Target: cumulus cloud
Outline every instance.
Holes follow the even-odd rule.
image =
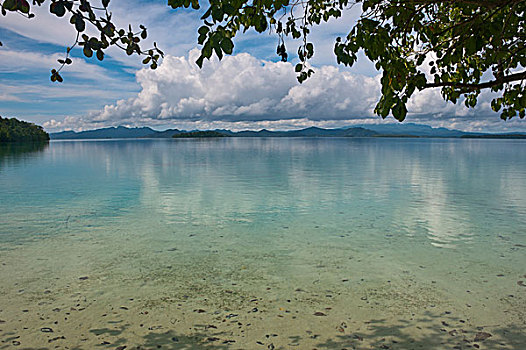
[[[49,126],[75,129],[114,125],[136,126],[141,125],[207,129],[226,127],[233,129],[282,128],[315,126],[335,127],[380,119],[373,114],[374,107],[380,96],[380,75],[373,77],[357,74],[331,66],[314,67],[315,74],[303,84],[298,84],[292,64],[262,60],[245,53],[225,57],[222,61],[214,60],[206,62],[202,70],[194,64],[200,52],[194,48],[186,57],[167,56],[157,70],[142,69],[137,72],[136,77],[141,91],[133,98],[119,100],[81,119],[71,118],[59,122],[51,121]],[[499,121],[498,115],[492,112],[488,105],[493,95],[489,93],[481,94],[478,108],[468,110],[462,103],[454,104],[443,101],[438,88],[417,92],[408,104],[409,114],[407,120],[437,126],[453,126],[466,130],[474,130],[481,127],[481,120],[486,125]],[[497,123],[495,127],[503,127]]]
[[[146,118],[182,120],[212,120],[235,121],[268,120],[307,118],[314,120],[339,119],[347,119],[351,116],[371,116],[379,91],[378,77],[369,77],[339,71],[337,67],[325,66],[318,69],[311,79],[301,85],[297,83],[293,66],[289,63],[260,60],[246,53],[225,57],[222,61],[214,60],[205,63],[202,70],[194,64],[200,52],[192,50],[187,57],[167,56],[157,70],[142,69],[137,74],[137,80],[141,87],[139,94],[134,98],[118,101],[114,104],[106,106],[101,112],[91,116],[92,121],[131,121]]]

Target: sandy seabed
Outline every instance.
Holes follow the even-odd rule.
[[[307,253],[299,266],[280,266],[280,255],[250,252],[243,257],[234,257],[239,252],[225,250],[224,255],[211,245],[196,255],[182,247],[165,246],[145,254],[125,244],[86,240],[62,237],[40,240],[0,251],[0,349],[340,349],[523,349],[526,342],[525,276],[501,274],[481,267],[479,278],[462,283],[464,270],[451,271],[447,278],[434,280],[422,265],[398,267],[382,261],[383,255],[331,254],[309,258]]]

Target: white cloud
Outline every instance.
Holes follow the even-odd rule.
[[[69,23],[69,18],[59,18],[54,15],[49,15],[49,4],[47,1],[42,7],[36,6],[31,6],[31,12],[37,15],[32,19],[27,19],[15,13],[8,13],[0,22],[0,27],[7,29],[25,37],[41,42],[54,44],[62,46],[70,45],[75,39],[76,33]],[[7,42],[4,37],[4,44],[9,43],[9,37]]]
[[[194,64],[199,52],[193,49],[187,57],[167,56],[159,68],[155,70],[144,69],[137,72],[137,80],[141,87],[141,92],[134,98],[118,101],[114,104],[106,106],[100,113],[90,116],[92,121],[131,122],[147,118],[166,120],[197,120],[248,121],[308,118],[312,120],[339,119],[348,119],[352,116],[366,117],[371,116],[379,91],[379,79],[340,71],[337,67],[326,66],[316,69],[316,73],[304,84],[298,85],[293,67],[290,63],[263,61],[245,53],[226,57],[222,61],[214,60],[205,63],[202,70]]]
[[[12,73],[26,71],[48,71],[52,68],[58,68],[59,64],[56,59],[63,59],[65,55],[60,53],[48,54],[37,53],[37,52],[2,49],[0,52],[0,61],[5,62],[12,62],[17,64],[6,64],[0,68],[0,73]],[[96,65],[88,63],[82,59],[76,58],[72,58],[72,64],[67,66],[61,74],[66,75],[73,75],[77,78],[95,80],[106,83],[113,80],[116,84],[118,82],[111,77],[111,72],[106,69]]]
[[[141,89],[135,97],[120,100],[82,118],[67,118],[62,122],[52,121],[46,125],[55,128],[85,129],[111,125],[144,125],[190,129],[228,128],[233,130],[266,128],[271,129],[288,129],[312,126],[331,127],[382,120],[374,115],[373,109],[380,96],[380,76],[370,77],[341,70],[333,66],[323,66],[315,69],[315,74],[303,84],[297,83],[293,65],[289,63],[260,60],[246,53],[226,57],[222,60],[206,61],[202,70],[194,63],[200,52],[194,48],[185,58],[168,55],[157,70],[143,69],[137,72],[136,77]],[[466,130],[480,130],[485,125],[504,130],[519,125],[514,121],[505,125],[499,119],[497,114],[491,112],[488,102],[493,96],[489,93],[481,94],[479,105],[474,109],[468,109],[460,102],[456,105],[443,101],[439,89],[430,89],[416,93],[408,104],[408,121],[425,123],[434,126],[455,127]]]
[[[200,15],[198,11],[174,11],[164,2],[154,3],[135,0],[110,2],[109,9],[113,15],[112,19],[118,28],[128,28],[129,23],[137,30],[140,23],[148,27],[148,38],[143,44],[143,48],[151,48],[155,40],[165,52],[181,55],[185,53],[194,46],[197,41],[197,29],[200,24],[199,19]],[[31,6],[31,12],[35,13],[35,17],[29,20],[14,13],[8,13],[0,22],[0,28],[4,28],[26,38],[42,43],[57,45],[64,48],[73,44],[76,34],[74,27],[70,24],[68,15],[61,18],[57,17],[49,12],[49,2],[45,2],[43,6]],[[141,67],[141,59],[135,55],[128,56],[120,49],[113,47],[105,52],[119,62],[130,67]],[[20,45],[9,37],[1,38],[5,46]],[[91,36],[98,36],[96,30],[87,24],[86,33]]]
[[[203,69],[199,69],[194,63],[198,55],[198,50],[192,50],[187,57],[167,56],[161,65],[157,70],[144,69],[137,72],[137,81],[142,88],[137,96],[126,100],[119,100],[114,104],[105,106],[103,110],[91,116],[86,120],[114,122],[139,122],[144,118],[161,120],[186,121],[190,120],[223,121],[252,121],[306,118],[310,120],[344,120],[370,117],[374,115],[373,109],[380,96],[380,85],[379,76],[369,77],[341,70],[333,66],[323,66],[315,69],[315,74],[303,84],[297,83],[293,67],[290,63],[272,62],[258,59],[246,53],[225,57],[222,61],[214,60],[205,62]],[[409,114],[425,119],[448,118],[469,115],[484,112],[493,118],[498,117],[489,110],[487,102],[491,99],[491,94],[482,94],[478,108],[468,110],[460,103],[456,105],[444,101],[440,95],[440,89],[429,89],[415,94],[408,104]]]
[[[8,102],[9,101],[20,102],[23,100],[17,96],[13,95],[14,94],[4,92],[0,92],[0,101]]]
[[[82,114],[86,113],[86,106],[97,111],[103,105],[123,96],[129,96],[137,91],[137,85],[133,81],[123,79],[121,75],[116,74],[109,69],[89,63],[80,58],[72,58],[72,64],[66,67],[65,71],[61,72],[65,80],[63,83],[52,83],[49,79],[49,69],[59,66],[57,59],[65,57],[61,53],[45,54],[36,52],[13,50],[7,48],[0,50],[0,61],[12,63],[0,66],[0,74],[7,77],[11,75],[16,76],[16,79],[3,79],[0,83],[0,101],[13,102],[19,103],[8,108],[3,104],[1,113],[28,117],[26,111],[30,109],[43,111],[53,109],[53,115],[62,115],[65,111],[56,111],[57,105],[61,103],[68,104],[64,109],[81,109]]]

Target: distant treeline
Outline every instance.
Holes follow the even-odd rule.
[[[26,122],[18,120],[15,118],[4,118],[0,117],[0,142],[41,142],[49,140],[49,134],[44,131],[41,126]]]
[[[171,137],[176,138],[202,138],[221,137],[226,137],[228,136],[224,134],[216,131],[195,131],[193,132],[187,132],[176,134]]]
[[[483,135],[464,135],[460,137],[465,138],[474,138],[493,139],[525,139],[526,135],[524,134],[485,134]]]

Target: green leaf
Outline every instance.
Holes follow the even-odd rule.
[[[307,73],[305,72],[301,72],[299,76],[298,75],[297,79],[299,83],[303,83],[308,77]]]
[[[18,0],[18,10],[19,10],[23,13],[29,13],[30,7],[29,3],[25,0]]]
[[[223,6],[223,9],[226,14],[231,16],[232,15],[236,12],[236,10],[233,5],[229,3],[225,3]]]
[[[425,59],[425,55],[419,55],[416,62],[416,65],[419,66],[423,63]]]
[[[16,11],[18,7],[17,0],[5,0],[2,5],[3,9],[10,11]]]
[[[54,14],[59,17],[63,17],[65,14],[66,10],[62,2],[55,2],[50,4],[50,12]]]
[[[200,67],[198,68],[202,68],[204,57],[202,54],[196,61],[196,64]]]
[[[209,59],[211,57],[212,53],[212,49],[210,41],[207,41],[203,47],[202,52],[202,54],[204,57]]]
[[[219,8],[215,7],[212,7],[212,18],[215,22],[219,22],[223,20],[224,15],[223,11]]]
[[[211,29],[207,26],[202,26],[198,29],[198,33],[201,35],[204,35],[208,33],[210,30]]]
[[[478,39],[472,36],[467,39],[465,50],[467,55],[473,55],[477,50],[477,44],[476,46],[477,40]]]
[[[312,55],[314,52],[314,48],[312,43],[307,43],[306,48],[307,52],[312,56]]]
[[[220,45],[223,51],[227,54],[232,54],[233,49],[234,45],[231,39],[227,37],[225,37],[220,43]]]
[[[405,105],[400,99],[392,109],[393,115],[398,121],[402,121],[405,119],[407,112],[407,110]]]
[[[104,54],[102,50],[97,50],[96,55],[98,60],[101,61],[104,59]]]
[[[85,56],[89,58],[92,57],[93,53],[92,49],[87,45],[85,45],[83,49],[83,52]]]
[[[267,28],[268,24],[265,16],[261,15],[260,17],[259,15],[259,20],[256,19],[257,22],[255,24],[254,28],[255,28],[257,32],[264,32]]]
[[[83,19],[79,15],[75,16],[75,27],[78,32],[83,32],[85,29],[85,23]]]
[[[113,25],[109,25],[108,23],[103,29],[103,33],[109,37],[113,37],[115,33],[115,29]]]

